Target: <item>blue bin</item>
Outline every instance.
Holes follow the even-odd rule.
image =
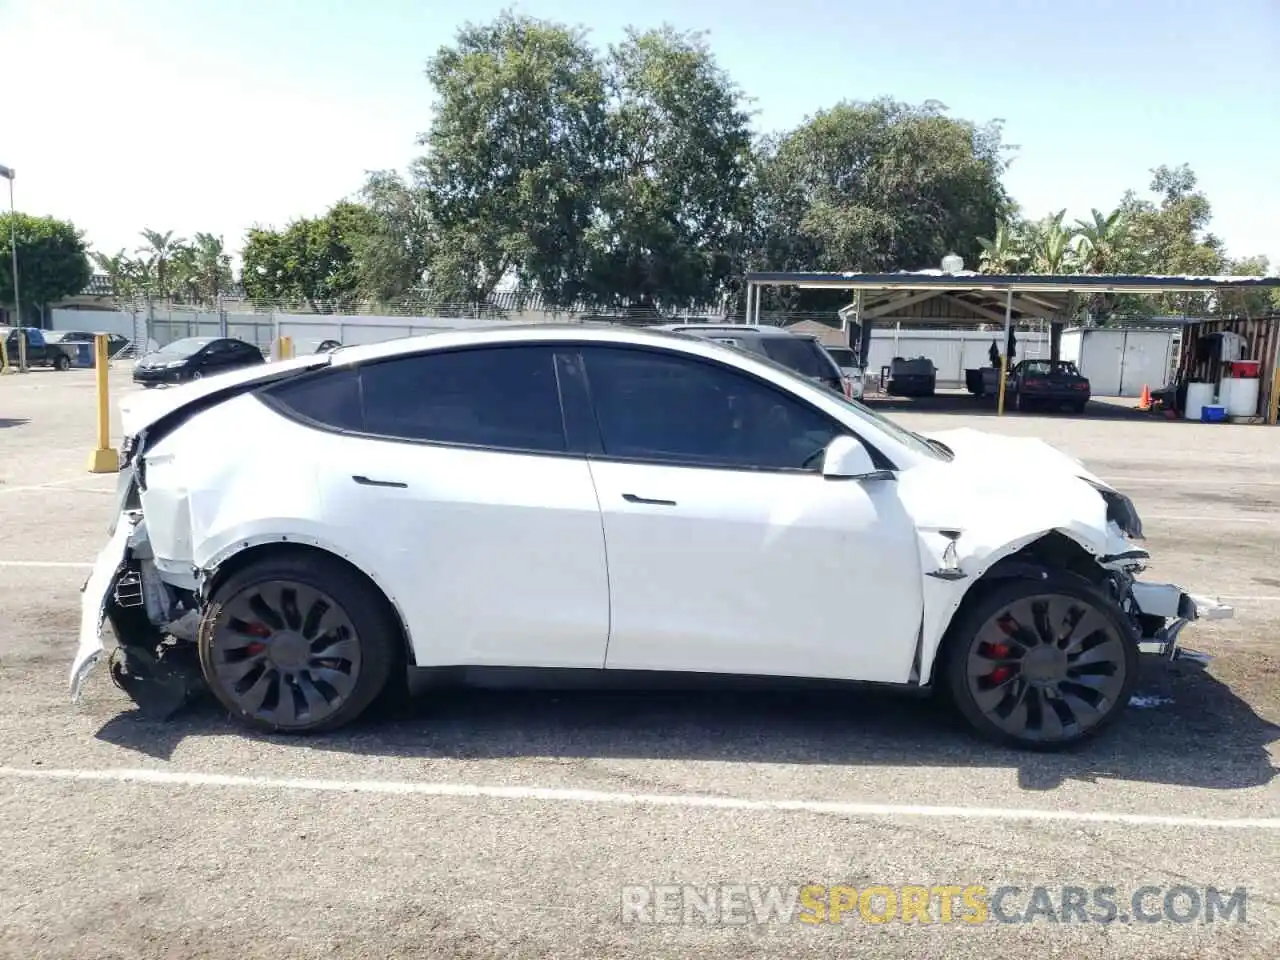
[[[64,346],[74,346],[74,350],[73,365],[77,367],[94,367],[94,348],[95,344],[91,342],[76,342],[72,344],[64,344]]]
[[[1218,405],[1205,405],[1201,411],[1201,422],[1209,423],[1216,422],[1224,422],[1226,419],[1226,410],[1224,406]]]

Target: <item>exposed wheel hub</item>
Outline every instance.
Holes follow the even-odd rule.
[[[277,668],[284,671],[294,671],[305,667],[311,658],[310,642],[298,632],[283,630],[273,634],[267,644],[267,655],[271,663]]]
[[[1055,647],[1040,646],[1028,651],[1021,662],[1021,675],[1028,682],[1040,687],[1049,686],[1065,678],[1067,667],[1067,655]]]

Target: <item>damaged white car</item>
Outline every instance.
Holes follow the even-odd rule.
[[[1230,608],[1169,585],[1136,579],[1147,557],[1133,504],[1070,458],[1042,443],[963,430],[920,436],[761,357],[681,334],[575,325],[455,331],[314,355],[125,399],[119,499],[110,537],[84,589],[79,649],[70,674],[74,697],[107,647],[114,680],[140,703],[180,703],[204,684],[230,712],[258,729],[304,732],[335,728],[359,716],[408,667],[471,683],[620,682],[771,677],[774,682],[852,681],[947,694],[976,731],[1009,744],[1042,748],[1064,746],[1095,734],[1124,711],[1144,652],[1172,658],[1187,621],[1230,616]]]

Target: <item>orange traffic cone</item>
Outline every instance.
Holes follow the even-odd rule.
[[[1142,411],[1150,411],[1152,404],[1152,399],[1148,384],[1144,384],[1138,405],[1138,409]]]

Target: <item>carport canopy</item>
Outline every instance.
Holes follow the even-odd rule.
[[[1220,293],[1229,290],[1244,291],[1260,288],[1280,288],[1280,276],[1207,276],[986,274],[965,270],[930,269],[889,273],[747,272],[746,323],[760,323],[760,288],[785,287],[850,291],[852,303],[838,311],[845,331],[854,325],[860,332],[859,359],[867,356],[872,322],[964,326],[988,323],[1002,323],[1006,345],[1013,324],[1026,321],[1046,321],[1058,330],[1071,319],[1078,298],[1106,294]],[[1003,412],[1004,378],[1008,361],[1003,356],[999,410]]]

